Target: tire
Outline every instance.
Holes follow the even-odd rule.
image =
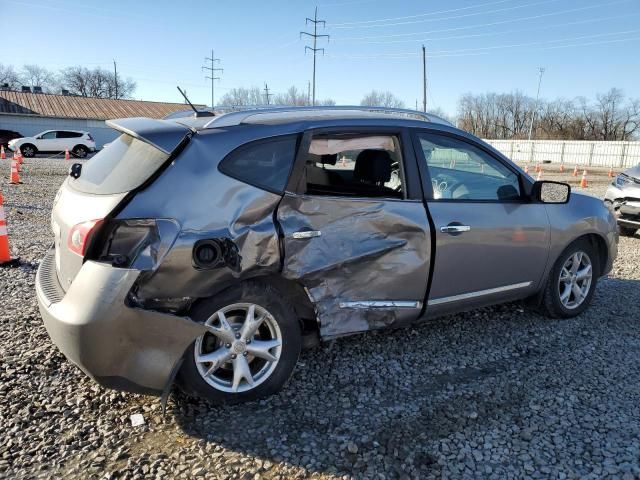
[[[37,153],[37,148],[32,144],[27,143],[27,144],[22,145],[19,147],[22,154],[25,158],[34,158]]]
[[[541,309],[543,314],[552,318],[572,318],[584,312],[588,307],[594,294],[600,269],[599,258],[596,248],[586,239],[581,239],[568,246],[557,259],[550,273],[542,296]],[[577,288],[583,291],[584,295],[579,303],[571,285],[574,280],[578,278],[580,271],[584,271],[587,260],[591,265],[591,276],[587,288],[585,280],[576,280]],[[569,265],[573,266],[579,254],[587,257],[578,266],[578,270],[574,272],[572,268],[564,269]],[[566,293],[568,285],[570,291],[569,296],[564,302],[561,296],[561,290]],[[565,275],[570,272],[569,278]],[[561,279],[561,273],[564,279]]]
[[[625,236],[631,237],[634,236],[638,229],[637,228],[621,226],[619,224],[619,231],[620,235]]]
[[[80,158],[86,158],[87,154],[88,154],[88,150],[85,146],[81,145],[77,145],[72,149],[72,153],[75,157]]]
[[[272,394],[281,389],[293,372],[301,350],[301,328],[293,309],[287,302],[282,294],[266,283],[250,281],[231,288],[214,297],[202,301],[194,307],[191,313],[192,320],[202,323],[209,321],[219,334],[207,333],[195,340],[185,353],[182,366],[176,380],[186,394],[206,399],[215,404],[233,404],[256,400]],[[243,328],[239,323],[246,322],[246,311],[254,304],[255,318],[265,317],[255,334],[239,336]],[[281,344],[273,348],[266,351],[278,359],[274,363],[253,354],[260,340],[261,349],[279,335]],[[255,385],[250,385],[246,377],[242,377],[235,388],[236,370],[241,371],[246,362]],[[206,361],[196,362],[196,356],[211,355],[218,354],[218,366]],[[227,326],[232,327],[232,335],[229,340],[225,340],[228,331],[221,322],[219,314],[222,310]],[[209,374],[210,368],[216,368]]]

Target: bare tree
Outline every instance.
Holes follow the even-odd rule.
[[[374,90],[364,96],[360,103],[363,106],[374,106],[394,108],[404,108],[405,106],[404,102],[397,97],[392,93],[388,91],[381,92]]]
[[[605,140],[629,140],[640,134],[640,100],[626,99],[622,91],[614,88],[603,94],[598,94],[595,103],[581,97],[574,100],[560,99],[548,102],[538,101],[534,131],[535,138],[556,139]],[[536,103],[533,99],[518,92],[500,95],[492,93],[476,95],[468,94],[463,95],[458,104],[458,122],[460,127],[485,138],[527,138],[527,131]]]
[[[240,87],[231,89],[222,97],[218,103],[222,106],[239,106],[260,105],[264,103],[263,95],[261,89],[258,87],[254,86],[249,88]]]
[[[274,104],[278,105],[295,106],[305,106],[310,105],[310,101],[307,94],[295,86],[291,86],[285,94],[279,94],[275,95],[274,100]]]
[[[31,64],[29,65],[24,65],[21,70],[19,76],[21,84],[32,87],[38,86],[41,87],[44,92],[51,92],[55,90],[58,83],[55,74],[45,68]]]
[[[17,90],[21,85],[19,74],[15,71],[12,65],[6,65],[0,64],[0,86],[7,85],[8,89]]]
[[[119,75],[116,80],[114,73],[100,68],[96,68],[91,70],[81,66],[67,68],[61,72],[61,86],[74,95],[89,97],[106,98],[116,98],[117,91],[117,98],[130,98],[136,88],[136,84],[130,79],[122,79]]]

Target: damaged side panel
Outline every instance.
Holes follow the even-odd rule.
[[[429,229],[425,208],[421,202],[378,199],[355,199],[351,198],[300,196],[286,194],[278,208],[278,219],[284,234],[284,258],[283,277],[301,282],[306,288],[318,314],[321,336],[327,338],[361,331],[408,324],[419,316],[427,287],[431,248]]]
[[[119,214],[118,218],[171,218],[179,224],[179,233],[160,265],[155,270],[144,272],[137,284],[136,298],[144,305],[159,305],[164,302],[171,304],[181,299],[185,300],[207,297],[239,281],[252,276],[279,272],[280,266],[280,252],[278,236],[273,216],[281,196],[265,191],[223,175],[217,169],[217,161],[208,160],[222,158],[230,148],[212,142],[205,136],[195,136],[178,161],[144,191],[139,192],[130,204]],[[195,247],[208,245],[209,250],[201,251]]]

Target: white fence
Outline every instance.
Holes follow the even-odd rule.
[[[484,140],[495,148],[514,161],[519,162],[542,163],[563,163],[569,165],[579,165],[607,167],[630,167],[640,164],[640,142],[628,141],[566,141],[536,140],[532,141],[514,140]]]

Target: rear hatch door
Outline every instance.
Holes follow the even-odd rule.
[[[66,291],[84,262],[84,254],[78,246],[78,242],[82,243],[84,235],[89,235],[99,229],[103,220],[109,216],[131,193],[144,186],[154,174],[170,161],[172,154],[181,148],[188,140],[192,131],[183,125],[170,121],[154,120],[143,117],[108,121],[107,125],[123,133],[107,147],[83,163],[77,178],[70,176],[66,179],[57,194],[52,213],[52,228],[55,239],[55,250],[56,270],[61,285]]]

